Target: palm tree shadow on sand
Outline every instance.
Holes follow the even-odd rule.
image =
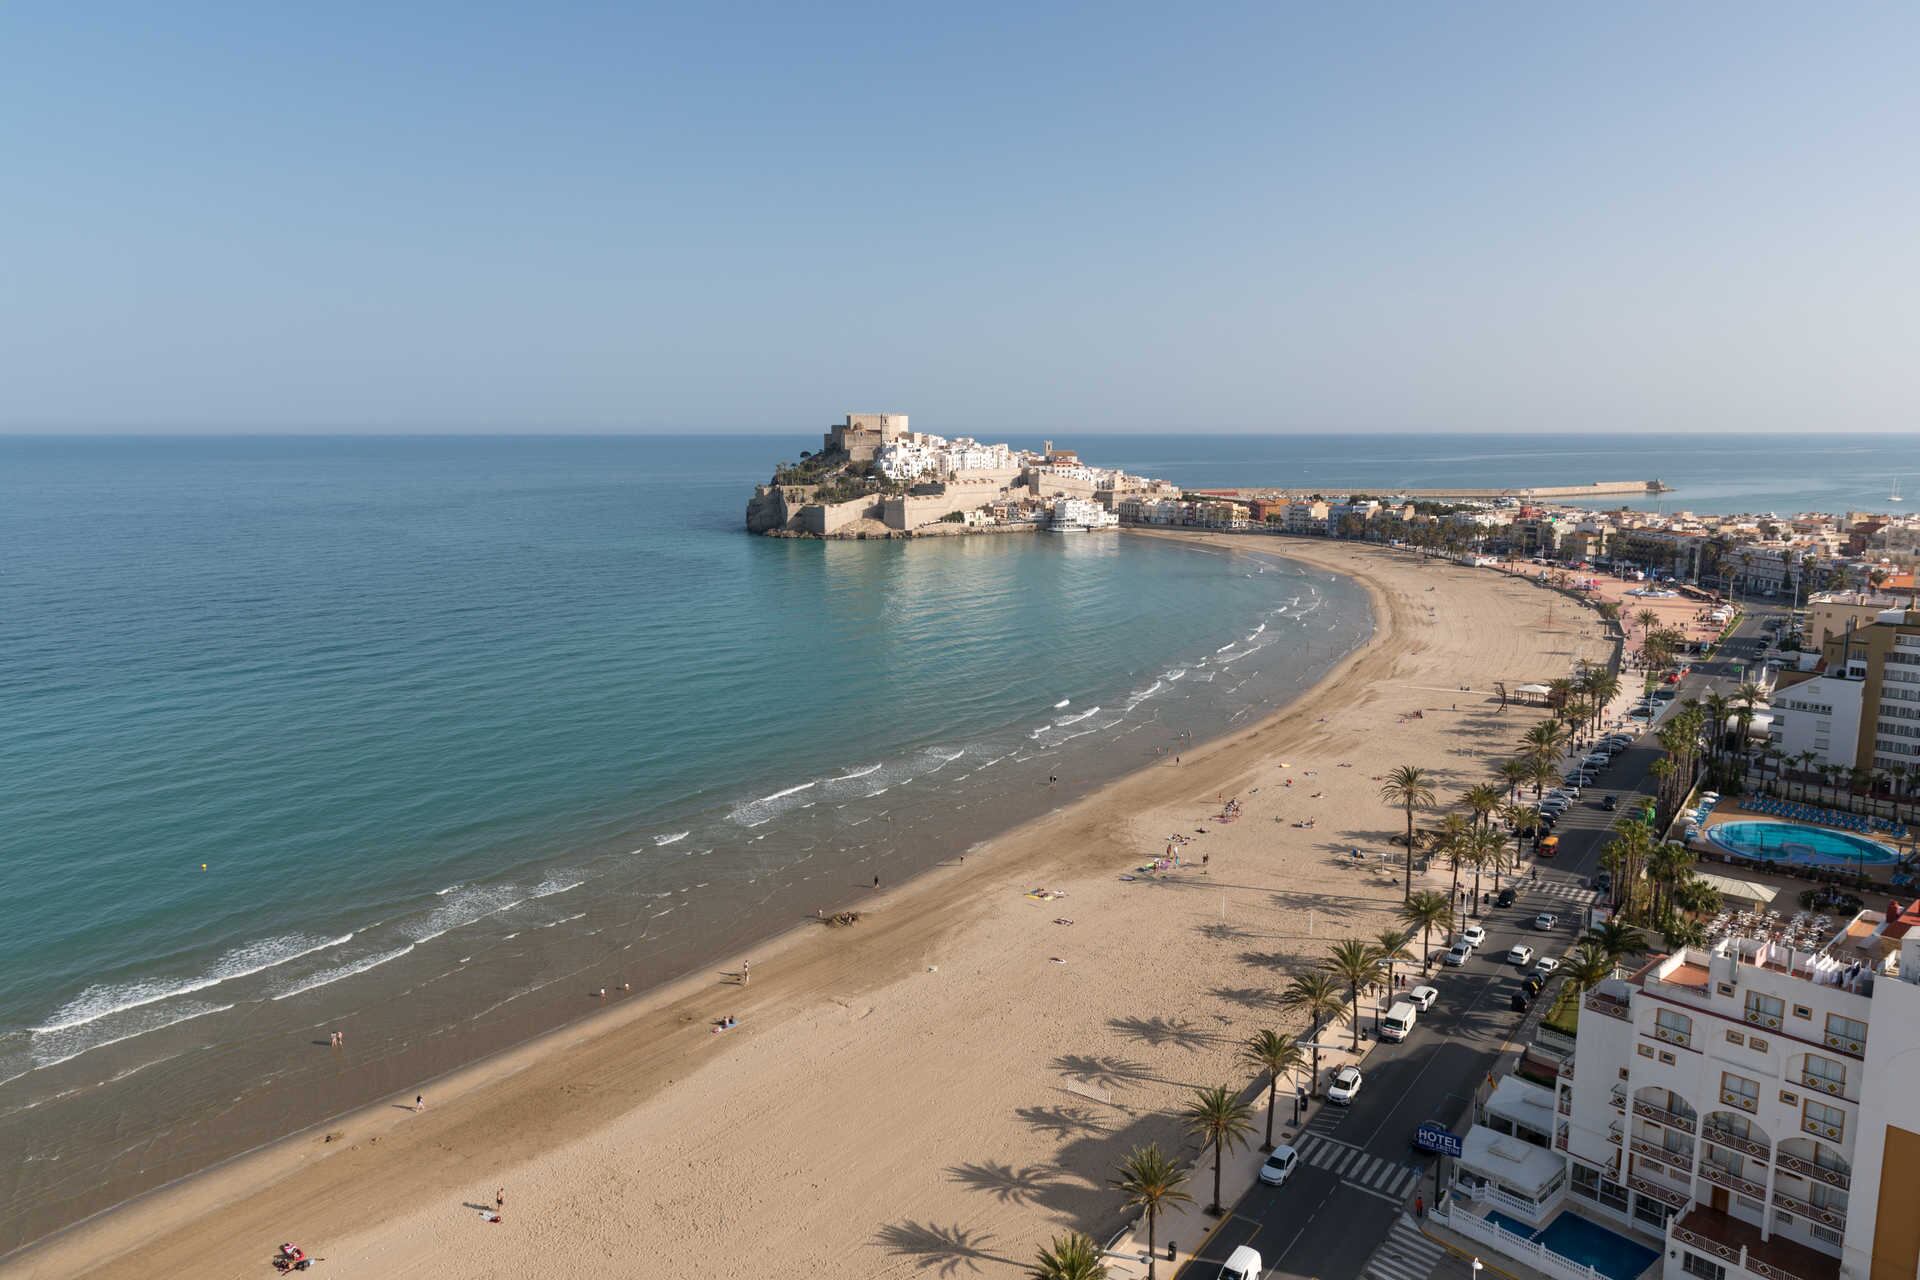
[[[972,1189],[989,1193],[1001,1203],[1024,1207],[1039,1202],[1045,1193],[1055,1188],[1059,1181],[1060,1170],[1049,1166],[1033,1165],[1017,1168],[1012,1165],[988,1161],[951,1166],[946,1171],[949,1178]]]
[[[945,1227],[908,1221],[881,1227],[873,1242],[894,1256],[913,1259],[915,1270],[953,1277],[963,1271],[978,1272],[982,1261],[1018,1267],[1017,1261],[992,1252],[988,1246],[996,1238],[989,1232],[969,1230],[957,1224]]]

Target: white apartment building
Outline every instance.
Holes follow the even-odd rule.
[[[1567,1194],[1589,1211],[1663,1239],[1663,1280],[1914,1280],[1920,1273],[1920,900],[1905,909],[1860,913],[1817,952],[1798,951],[1773,940],[1733,937],[1653,959],[1631,977],[1607,979],[1584,997],[1573,1058],[1559,1068],[1554,1146],[1568,1158]]]
[[[1120,521],[1119,516],[1097,503],[1081,498],[1065,497],[1054,500],[1050,510],[1050,528],[1059,531],[1090,531],[1118,528]]]
[[[1863,679],[1823,673],[1812,679],[1779,688],[1771,702],[1770,744],[1789,759],[1810,753],[1816,765],[1834,765],[1849,769],[1854,767],[1865,684]]]
[[[945,443],[936,451],[935,464],[943,474],[957,476],[970,472],[993,471],[1007,471],[1016,469],[1022,464],[1008,445],[1003,444],[983,444],[969,437],[961,437]]]

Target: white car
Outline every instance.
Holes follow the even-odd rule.
[[[1453,945],[1443,956],[1443,964],[1455,967],[1463,966],[1472,954],[1472,949],[1464,941]]]
[[[1560,962],[1557,958],[1543,956],[1539,959],[1534,968],[1535,975],[1543,979],[1551,976],[1559,968]]]
[[[1299,1162],[1298,1153],[1292,1146],[1277,1145],[1259,1169],[1259,1181],[1268,1185],[1278,1187],[1284,1184]]]
[[[1349,1065],[1339,1068],[1334,1074],[1332,1082],[1326,1095],[1328,1101],[1340,1105],[1350,1105],[1363,1085],[1363,1075],[1357,1067]]]
[[[1558,923],[1557,915],[1552,913],[1540,913],[1535,917],[1534,924],[1535,929],[1541,931],[1550,931],[1557,927]]]
[[[1507,958],[1509,962],[1517,966],[1524,967],[1529,965],[1533,962],[1535,954],[1533,948],[1524,944],[1518,944],[1510,949]]]
[[[1413,988],[1407,993],[1408,999],[1423,1013],[1429,1010],[1437,1000],[1439,994],[1436,988],[1430,985],[1421,985]]]
[[[1463,930],[1460,939],[1475,949],[1484,944],[1486,936],[1485,928],[1478,925],[1470,925]]]

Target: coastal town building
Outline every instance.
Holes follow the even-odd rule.
[[[1861,911],[1816,951],[1801,951],[1770,940],[1736,937],[1658,957],[1627,978],[1607,978],[1583,997],[1573,1055],[1559,1066],[1554,1147],[1568,1158],[1566,1192],[1591,1211],[1664,1240],[1664,1280],[1909,1280],[1920,1272],[1920,1095],[1911,1085],[1920,1062],[1920,909],[1895,903],[1884,911]],[[1506,1207],[1504,1194],[1483,1198]]]
[[[881,446],[910,435],[908,415],[884,413],[849,413],[844,422],[831,427],[823,436],[823,449],[830,453],[843,452],[854,462],[871,461]]]

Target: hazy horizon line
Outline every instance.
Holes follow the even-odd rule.
[[[0,438],[398,438],[660,438],[719,437],[746,438],[823,433],[831,422],[818,427],[766,428],[717,428],[682,430],[597,428],[544,429],[519,427],[416,427],[387,429],[358,427],[305,426],[288,428],[99,426],[95,427],[0,427]],[[1096,436],[1137,436],[1176,435],[1202,438],[1243,437],[1248,438],[1341,435],[1444,437],[1491,436],[1512,438],[1594,436],[1594,430],[1575,428],[1541,431],[1448,429],[1344,428],[1255,430],[1194,430],[1175,425],[1152,428],[1062,426],[1058,424],[1010,428],[1003,426],[992,428],[996,438],[1071,433]],[[1621,427],[1605,431],[1607,436],[1810,436],[1824,438],[1851,436],[1896,437],[1920,434],[1920,429],[1698,428],[1680,434],[1667,429]],[[987,429],[961,424],[930,430],[927,434],[970,433]]]

